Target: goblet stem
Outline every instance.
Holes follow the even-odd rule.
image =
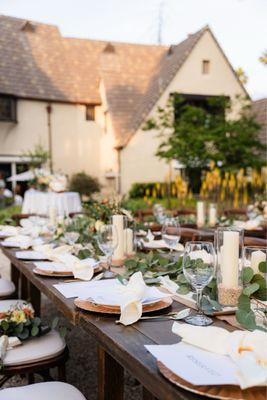
[[[196,288],[197,301],[196,302],[198,314],[203,314],[203,312],[201,308],[201,303],[203,288],[199,289],[200,288]]]

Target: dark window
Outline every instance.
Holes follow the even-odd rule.
[[[86,108],[86,120],[90,121],[94,121],[95,119],[95,107],[91,105],[87,105]]]
[[[16,122],[16,100],[14,97],[0,94],[0,121],[7,121]]]
[[[205,74],[209,74],[210,70],[210,61],[208,60],[203,60],[202,63],[202,73]]]
[[[204,95],[185,94],[173,93],[172,95],[174,100],[175,120],[178,121],[180,117],[183,112],[186,105],[190,105],[196,107],[204,109],[212,114],[216,114],[225,115],[225,105],[220,96]],[[227,102],[228,97],[223,97]]]

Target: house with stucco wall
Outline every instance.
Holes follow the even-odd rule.
[[[134,182],[163,181],[169,167],[154,155],[160,142],[156,131],[142,131],[143,122],[154,115],[159,105],[163,108],[172,93],[179,93],[195,99],[223,95],[233,98],[237,95],[246,96],[246,92],[213,34],[208,26],[189,36],[179,44],[170,46],[133,44],[63,37],[56,26],[4,16],[0,16],[0,172],[13,175],[20,165],[27,165],[27,160],[23,155],[37,144],[41,144],[51,152],[53,169],[65,172],[70,176],[75,172],[84,171],[98,178],[104,186],[114,186],[119,192],[126,193]]]

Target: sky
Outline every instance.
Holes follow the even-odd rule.
[[[0,14],[8,15],[57,25],[64,36],[151,44],[157,43],[160,35],[162,44],[175,44],[186,38],[187,34],[195,32],[206,24],[210,26],[234,68],[242,67],[248,77],[247,89],[252,99],[267,97],[267,67],[262,65],[258,60],[263,51],[267,48],[267,0],[0,0]]]

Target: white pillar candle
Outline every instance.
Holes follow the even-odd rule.
[[[200,201],[198,201],[197,204],[197,226],[199,227],[203,227],[205,224],[205,207],[204,202]]]
[[[57,216],[57,212],[56,207],[52,206],[50,206],[49,209],[49,221],[51,225],[55,225],[56,224]]]
[[[209,210],[209,225],[210,227],[214,227],[216,225],[217,219],[217,210],[215,206],[210,205]]]
[[[129,228],[125,229],[124,230],[124,250],[125,254],[129,255],[134,254],[134,239],[133,230]]]
[[[118,244],[115,250],[114,249],[113,260],[122,260],[124,257],[124,217],[121,215],[113,215],[112,220],[112,225],[116,227]]]
[[[223,245],[220,250],[221,269],[222,279],[222,286],[229,289],[233,288],[238,289],[239,267],[239,232],[229,231],[223,231]]]
[[[263,274],[259,271],[259,264],[266,261],[266,255],[263,251],[259,250],[255,251],[254,250],[251,254],[251,265],[250,265],[254,272],[254,274],[261,273],[259,274]]]

